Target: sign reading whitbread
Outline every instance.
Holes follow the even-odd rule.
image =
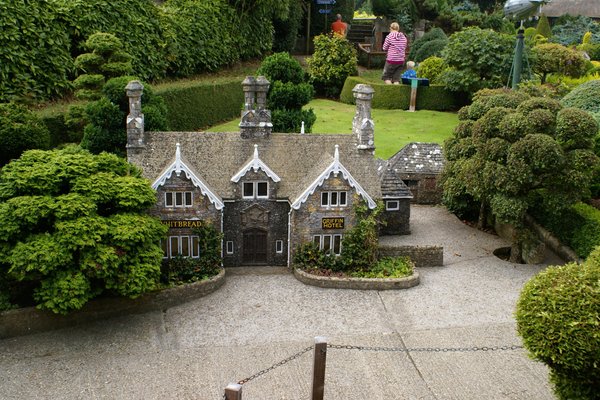
[[[200,220],[162,220],[161,222],[166,225],[170,228],[197,228],[201,226],[202,221]]]
[[[332,218],[322,218],[322,229],[344,229],[344,217],[334,217]]]

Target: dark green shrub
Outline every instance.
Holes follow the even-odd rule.
[[[420,62],[431,56],[440,56],[442,50],[448,42],[448,38],[442,29],[438,28],[433,28],[411,44],[408,59],[413,61]],[[426,50],[422,50],[425,46]]]
[[[308,72],[317,93],[325,95],[329,97],[338,97],[348,76],[357,74],[357,58],[356,51],[352,44],[345,38],[338,35],[319,35],[314,38],[314,43],[315,49],[312,57],[307,59],[309,68]]]
[[[507,115],[501,120],[498,128],[500,137],[512,143],[522,138],[529,133],[542,133],[531,129],[531,122],[524,114],[516,112],[518,113],[512,113]],[[554,116],[552,119],[552,123],[554,123]]]
[[[539,109],[531,110],[525,117],[529,125],[527,131],[529,133],[543,133],[551,136],[555,136],[556,122],[556,117],[551,110],[545,109]]]
[[[304,122],[305,133],[312,133],[312,127],[317,118],[312,109],[304,110],[299,110],[277,109],[272,111],[273,131],[276,132],[300,132],[302,123]]]
[[[104,32],[112,34],[122,41],[125,53],[130,54],[134,74],[148,80],[164,77],[167,69],[168,58],[166,53],[165,32],[161,24],[162,18],[158,8],[154,2],[145,0],[122,0],[118,1],[102,0],[52,0],[52,4],[60,18],[59,25],[63,31],[67,31],[71,41],[72,56],[75,57],[84,52],[83,45],[87,38],[97,32]]]
[[[88,123],[85,127],[81,146],[95,154],[105,151],[124,156],[127,139],[125,125],[129,104],[124,86],[135,77],[122,76],[108,80],[102,89],[104,96],[100,100],[90,103],[86,106],[86,112]],[[167,130],[166,105],[160,96],[155,96],[150,85],[144,83],[144,88],[142,104],[142,111],[145,117],[145,129],[149,131],[162,131]]]
[[[550,111],[554,116],[562,109],[562,105],[556,100],[551,98],[539,97],[534,97],[520,103],[516,110],[526,115],[528,115],[531,111],[541,109]]]
[[[557,267],[550,267],[533,278],[525,285],[518,300],[516,316],[518,333],[522,336],[524,344],[533,358],[546,364],[550,369],[550,379],[554,386],[555,392],[560,399],[597,399],[600,392],[600,331],[599,327],[600,315],[600,250],[597,248],[582,265],[572,263]]]
[[[12,103],[0,103],[0,143],[2,143],[2,150],[0,153],[0,167],[11,160],[20,157],[21,153],[30,149],[47,149],[50,144],[50,135],[48,129],[36,115],[23,106]]]
[[[494,137],[500,137],[502,133],[499,128],[500,124],[504,117],[514,112],[515,111],[504,107],[493,107],[488,111],[478,120],[473,124],[472,133],[476,142],[483,142]]]
[[[53,4],[47,1],[31,1],[9,0],[3,2],[0,14],[0,26],[2,27],[0,53],[0,102],[7,102],[13,100],[42,100],[62,95],[70,88],[69,75],[73,69],[73,61],[70,55],[70,44],[68,36],[57,19]]]
[[[257,75],[263,75],[271,82],[279,81],[287,83],[299,84],[305,81],[305,74],[300,63],[286,52],[279,53],[276,53],[267,57],[261,62],[261,66],[257,71]]]
[[[290,82],[274,81],[271,85],[268,97],[268,101],[267,108],[271,110],[280,109],[301,109],[303,105],[307,104],[313,99],[314,91],[312,85],[305,83],[295,84]]]
[[[303,18],[302,2],[293,1],[288,2],[289,8],[286,16],[275,16],[273,19],[274,37],[278,39],[273,41],[273,52],[293,52],[298,34]]]

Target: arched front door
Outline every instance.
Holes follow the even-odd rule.
[[[243,264],[266,264],[267,260],[267,232],[260,229],[249,229],[244,232],[243,237]]]

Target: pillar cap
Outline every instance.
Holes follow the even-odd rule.
[[[127,92],[127,96],[134,96],[138,95],[139,97],[143,91],[144,86],[142,85],[140,81],[136,80],[134,80],[129,82],[125,88]]]
[[[375,91],[370,85],[366,84],[357,84],[353,89],[352,91],[355,93],[368,94],[373,94]]]

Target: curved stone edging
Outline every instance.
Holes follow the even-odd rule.
[[[100,320],[123,315],[146,313],[152,311],[165,310],[171,307],[208,295],[222,286],[225,281],[225,270],[221,269],[219,274],[207,280],[179,286],[145,294],[135,299],[125,297],[96,299],[89,302],[81,309],[64,316],[30,307],[0,312],[0,339],[31,334],[73,326],[86,322]]]
[[[294,275],[297,279],[305,284],[325,288],[347,289],[364,290],[385,290],[404,289],[416,286],[420,283],[420,278],[418,273],[415,269],[413,275],[402,278],[349,278],[327,277],[312,275],[294,267]]]

